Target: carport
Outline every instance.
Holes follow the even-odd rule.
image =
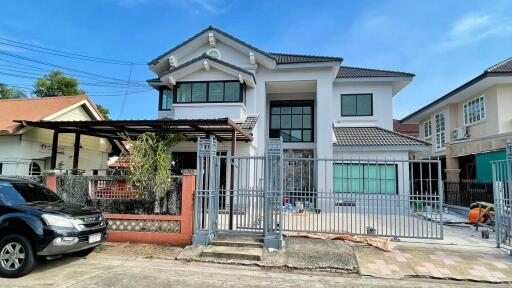
[[[135,139],[140,135],[146,132],[180,133],[184,136],[186,140],[195,142],[199,138],[207,138],[214,137],[218,142],[230,141],[232,147],[231,154],[236,156],[236,141],[253,141],[253,136],[232,120],[228,118],[218,118],[216,119],[182,119],[178,120],[172,119],[144,120],[101,120],[79,121],[36,121],[16,120],[15,122],[21,123],[24,127],[35,127],[53,130],[53,134],[51,156],[51,169],[56,169],[57,153],[59,135],[65,133],[71,133],[75,135],[73,159],[73,169],[78,169],[78,165],[80,154],[80,139],[81,135],[93,136],[113,140],[124,140],[127,135],[130,139]]]

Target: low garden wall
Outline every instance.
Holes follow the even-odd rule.
[[[72,175],[47,175],[45,181],[46,185],[54,190],[67,202],[85,205],[97,208],[104,213],[108,221],[109,241],[118,242],[128,242],[158,244],[187,245],[192,243],[193,226],[193,195],[195,188],[195,171],[184,171],[183,176],[172,177],[172,187],[163,198],[149,198],[126,186],[126,176],[94,176]]]

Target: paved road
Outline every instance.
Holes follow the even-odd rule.
[[[145,259],[138,257],[121,257],[107,256],[95,253],[86,259],[74,258],[65,258],[53,261],[41,266],[31,274],[19,279],[0,279],[0,287],[85,287],[89,288],[100,287],[149,287],[153,288],[166,287],[307,287],[431,287],[439,288],[444,287],[511,287],[508,285],[494,285],[486,283],[462,282],[443,280],[421,279],[406,279],[400,280],[373,278],[362,278],[357,275],[339,273],[271,270],[267,270],[257,267],[185,262],[170,260],[159,260]]]

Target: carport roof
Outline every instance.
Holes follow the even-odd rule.
[[[126,134],[131,138],[135,138],[145,132],[158,132],[181,133],[189,140],[193,140],[213,136],[219,141],[231,141],[235,133],[237,141],[252,141],[253,137],[252,134],[245,130],[238,124],[228,118],[218,118],[216,119],[168,119],[146,120],[102,120],[80,121],[36,121],[14,120],[26,127],[35,127],[53,130],[59,133],[73,133],[104,138],[111,139],[122,140]]]

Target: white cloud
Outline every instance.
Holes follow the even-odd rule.
[[[488,14],[467,14],[453,23],[451,28],[445,36],[443,40],[434,47],[434,50],[439,51],[449,50],[479,42],[491,38],[500,37],[504,37],[512,35],[512,24],[511,19]]]

